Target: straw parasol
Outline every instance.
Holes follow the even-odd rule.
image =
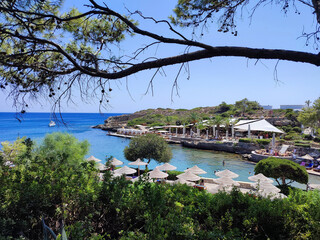
[[[227,169],[219,172],[216,172],[215,175],[222,178],[222,177],[231,178],[235,178],[239,177],[239,175]]]
[[[305,155],[301,157],[299,157],[305,160],[314,160],[314,158],[308,154]]]
[[[101,171],[105,171],[107,169],[105,165],[101,163],[97,163],[96,168]]]
[[[265,194],[270,194],[279,193],[281,190],[275,186],[268,182],[259,182],[261,183],[257,183],[253,184],[254,187],[259,189],[259,192],[263,192]]]
[[[149,172],[148,174],[150,178],[157,178],[155,179],[160,178],[165,178],[169,175],[166,173],[162,172],[157,168],[153,169],[155,170]]]
[[[203,170],[196,165],[191,168],[184,170],[186,172],[190,171],[192,173],[197,175],[200,174],[206,174],[207,172]]]
[[[126,166],[123,167],[114,171],[114,174],[117,175],[122,175],[133,174],[137,172],[137,170]]]
[[[87,158],[87,161],[91,161],[100,162],[103,160],[98,159],[93,156],[91,156]]]
[[[267,177],[261,173],[258,174],[253,176],[248,177],[249,180],[256,182],[268,182],[273,183],[273,180]]]
[[[220,177],[222,178],[215,179],[213,180],[221,186],[227,187],[228,186],[240,186],[240,184],[232,179],[228,177]]]
[[[134,165],[138,166],[138,177],[140,174],[140,166],[145,166],[149,164],[140,160],[142,159],[138,158],[136,161],[132,162],[131,162],[127,165]]]
[[[122,165],[123,163],[123,162],[115,158],[113,158],[110,162],[111,165],[114,166]]]
[[[196,175],[189,171],[186,172],[179,175],[177,175],[177,178],[189,181],[197,181],[201,179],[200,177]]]
[[[174,170],[178,168],[168,163],[166,163],[158,167],[157,168],[162,171]]]
[[[194,186],[195,184],[195,183],[185,180],[181,178],[182,179],[178,179],[173,182],[176,184],[180,183],[181,184],[185,184],[189,186]]]

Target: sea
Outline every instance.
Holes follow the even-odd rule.
[[[125,113],[107,113],[103,114],[97,113],[61,113],[63,121],[56,119],[49,113],[25,113],[22,117],[11,112],[0,112],[0,142],[7,141],[14,142],[17,138],[25,136],[33,140],[40,145],[45,135],[55,132],[65,132],[73,135],[81,141],[86,140],[90,143],[90,149],[87,157],[92,155],[104,162],[106,158],[112,156],[122,161],[126,165],[130,162],[125,159],[123,151],[125,147],[129,144],[130,140],[128,139],[107,135],[105,131],[91,127],[103,123],[108,117],[120,115]],[[176,144],[171,144],[173,157],[170,161],[171,164],[177,167],[177,170],[182,171],[195,165],[201,168],[208,173],[200,176],[206,177],[217,178],[213,172],[228,169],[240,175],[234,180],[243,181],[249,181],[248,177],[254,174],[254,170],[255,164],[251,162],[242,159],[240,155],[236,154],[207,150],[202,150],[186,148]],[[312,176],[309,175],[309,183],[320,183],[320,177]],[[153,160],[149,163],[149,168],[153,168],[160,165],[162,165]],[[48,125],[51,120],[55,121],[57,125],[53,128]],[[305,189],[305,185],[295,183],[294,185]],[[223,166],[223,160],[225,163]]]

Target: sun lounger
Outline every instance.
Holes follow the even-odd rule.
[[[282,145],[281,149],[279,150],[279,154],[284,155],[286,152],[289,146],[290,145]]]
[[[315,170],[313,171],[320,172],[320,165],[312,170]]]
[[[306,165],[306,170],[311,170],[313,167],[313,163],[310,163],[307,167]]]

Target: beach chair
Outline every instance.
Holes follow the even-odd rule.
[[[305,166],[306,162],[302,162],[301,161],[300,166]]]
[[[312,170],[315,170],[313,171],[320,172],[320,165]]]
[[[311,170],[313,167],[313,163],[310,163],[307,167],[306,165],[306,170]]]
[[[285,155],[286,152],[289,146],[290,145],[282,145],[281,149],[279,151],[280,156],[281,155]]]

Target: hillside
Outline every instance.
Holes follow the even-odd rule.
[[[260,107],[257,102],[252,102],[248,101],[246,104],[246,108],[242,107],[238,103],[245,100],[241,100],[235,104],[229,104],[223,103],[217,106],[207,107],[199,107],[192,109],[178,109],[162,108],[142,110],[131,114],[127,114],[119,116],[109,117],[104,123],[97,126],[95,128],[114,131],[118,128],[139,125],[157,126],[170,125],[176,125],[192,123],[204,120],[214,119],[218,117],[223,119],[232,117],[236,117],[242,119],[254,119],[264,117],[271,123],[277,126],[293,125],[297,125],[296,116],[297,114],[291,110],[283,110],[277,109],[269,110],[265,110]]]

